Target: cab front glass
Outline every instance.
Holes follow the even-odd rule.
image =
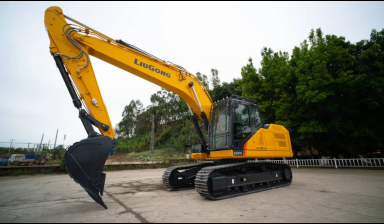
[[[229,148],[230,140],[230,109],[227,103],[223,102],[214,107],[213,112],[212,120],[211,120],[210,141],[210,150],[225,149]]]

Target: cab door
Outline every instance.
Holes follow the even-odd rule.
[[[238,102],[233,109],[233,135],[234,143],[233,147],[234,151],[240,155],[240,151],[244,150],[244,146],[253,135],[264,125],[262,120],[261,113],[259,107],[255,104],[244,102]]]
[[[233,140],[234,144],[233,145],[234,155],[242,155],[244,144],[251,138],[252,134],[252,130],[250,112],[250,104],[247,103],[237,102],[233,109]]]
[[[230,127],[230,111],[229,102],[222,102],[222,103],[215,106],[213,114],[211,120],[212,118],[210,134],[209,140],[210,138],[210,146],[209,151],[224,150],[229,149],[231,144]]]

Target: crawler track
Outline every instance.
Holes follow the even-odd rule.
[[[287,186],[291,184],[292,180],[292,174],[291,170],[289,166],[284,164],[264,163],[242,162],[244,163],[239,163],[216,166],[206,167],[200,170],[197,175],[195,181],[195,186],[197,191],[202,197],[213,200],[219,200],[254,193],[272,189]],[[283,174],[284,178],[278,181],[267,181],[260,183],[254,184],[245,184],[239,187],[233,187],[228,189],[226,193],[219,195],[214,196],[212,190],[210,178],[216,175],[220,176],[226,176],[218,173],[222,172],[235,172],[242,169],[245,170],[263,169],[266,168],[269,170],[279,170],[283,173],[288,172],[285,174]],[[288,179],[286,178],[288,175]]]
[[[169,189],[176,191],[192,189],[194,189],[195,186],[193,181],[182,186],[177,186],[173,184],[174,175],[180,171],[182,170],[186,170],[199,167],[202,168],[213,165],[214,164],[210,162],[207,162],[203,163],[192,164],[177,166],[169,167],[169,168],[165,170],[162,177],[164,186]]]

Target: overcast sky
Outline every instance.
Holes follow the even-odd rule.
[[[324,33],[342,36],[354,43],[363,39],[369,39],[371,29],[384,29],[384,2],[246,2],[242,3],[236,2],[181,2],[71,2],[0,2],[0,26],[2,30],[0,38],[0,103],[0,143],[14,139],[18,142],[40,142],[41,136],[45,132],[44,143],[54,142],[56,130],[59,129],[58,143],[62,144],[64,134],[68,135],[65,144],[71,144],[86,137],[86,133],[78,116],[78,111],[74,108],[64,83],[49,51],[49,40],[44,27],[44,11],[51,6],[60,6],[65,14],[85,24],[114,39],[121,39],[142,49],[164,60],[171,61],[182,66],[192,73],[200,72],[209,76],[211,68],[218,69],[220,80],[229,82],[234,78],[240,78],[241,67],[247,64],[249,57],[253,58],[256,67],[260,67],[260,52],[263,47],[269,47],[276,51],[281,50],[291,52],[294,46],[298,46],[308,35],[311,29],[321,28]],[[150,97],[159,87],[111,65],[92,57],[91,61],[99,83],[100,88],[114,127],[120,121],[124,106],[134,99],[140,99],[147,107],[150,103]]]

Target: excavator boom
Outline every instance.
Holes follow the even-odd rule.
[[[50,51],[54,56],[58,55],[62,57],[65,67],[74,87],[77,91],[79,97],[83,105],[90,114],[102,123],[107,124],[110,128],[108,131],[100,130],[103,135],[113,138],[114,133],[106,107],[102,98],[89,56],[90,55],[100,59],[175,93],[185,100],[190,107],[197,113],[201,120],[206,119],[202,117],[201,112],[204,112],[207,120],[209,120],[211,106],[213,102],[207,90],[197,77],[190,73],[180,66],[167,62],[156,57],[120,40],[115,40],[108,37],[69,17],[65,16],[60,7],[51,7],[46,10],[45,17],[45,24],[50,40]],[[65,19],[72,20],[73,24],[68,24]],[[81,56],[73,59],[70,57],[75,57],[81,54]],[[194,83],[192,89],[190,83]]]

